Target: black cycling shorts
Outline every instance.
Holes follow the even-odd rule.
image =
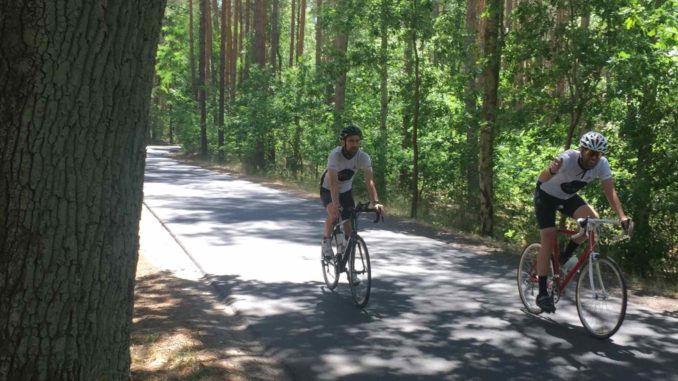
[[[538,187],[535,189],[534,198],[535,214],[540,229],[550,228],[555,227],[556,217],[556,210],[568,216],[573,217],[575,211],[582,205],[587,205],[587,203],[577,194],[565,200],[549,195]]]
[[[344,220],[350,218],[352,210],[355,208],[355,204],[352,193],[352,190],[339,194],[339,199],[341,208],[341,219]],[[330,190],[320,187],[320,197],[323,203],[324,208],[325,207],[332,202]]]

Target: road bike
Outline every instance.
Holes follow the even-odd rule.
[[[587,235],[586,247],[574,266],[561,274],[561,266],[559,259],[558,239],[556,239],[550,263],[550,271],[547,282],[548,291],[553,297],[555,304],[559,301],[570,281],[576,278],[575,298],[577,310],[580,320],[588,333],[599,339],[606,339],[616,333],[625,318],[627,303],[627,289],[625,279],[619,267],[612,259],[601,254],[596,249],[596,239],[602,225],[620,225],[617,220],[586,218],[577,219],[578,231],[562,229],[557,230],[557,237],[575,238]],[[541,244],[534,243],[527,246],[522,252],[517,274],[517,280],[520,297],[527,311],[534,314],[539,314],[543,312],[536,304],[535,300],[539,290],[536,262]]]
[[[380,218],[383,222],[383,217],[378,209],[369,208],[369,202],[359,204],[352,210],[349,218],[334,224],[331,238],[334,254],[331,259],[327,259],[321,254],[321,261],[325,283],[330,290],[335,290],[341,273],[346,272],[353,299],[358,307],[364,308],[369,300],[371,288],[371,271],[369,255],[366,243],[358,233],[358,215],[362,213],[373,212],[376,214],[375,224]],[[350,236],[345,241],[342,226],[346,221],[351,221],[352,229]]]

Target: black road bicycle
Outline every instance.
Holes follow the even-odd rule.
[[[376,208],[369,208],[369,202],[365,203],[360,203],[353,209],[349,218],[334,224],[331,238],[335,255],[330,259],[326,259],[321,254],[321,261],[325,283],[330,290],[335,290],[341,273],[346,272],[353,299],[358,307],[363,308],[368,304],[371,288],[371,271],[369,255],[366,243],[358,234],[358,214],[372,212],[376,213],[375,223],[384,218]],[[350,220],[352,224],[352,232],[346,241],[342,229],[343,224]]]

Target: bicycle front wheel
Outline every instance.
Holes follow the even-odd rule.
[[[354,301],[358,307],[363,308],[366,306],[369,300],[371,289],[371,272],[370,261],[367,247],[363,239],[357,235],[357,239],[351,250],[351,255],[349,263],[348,279]]]
[[[591,260],[581,269],[576,288],[576,301],[579,317],[585,329],[596,338],[603,339],[611,337],[620,327],[625,317],[627,302],[627,290],[624,278],[618,265],[610,258],[602,257]]]
[[[536,305],[536,298],[539,292],[539,287],[537,267],[537,259],[541,245],[540,243],[534,243],[527,246],[522,252],[517,273],[517,282],[520,298],[527,311],[534,314],[540,314],[544,311]],[[550,267],[548,282],[553,282],[553,276],[552,267]]]

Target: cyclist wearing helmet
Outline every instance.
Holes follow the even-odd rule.
[[[340,137],[340,145],[332,150],[329,154],[327,168],[322,174],[320,182],[320,196],[327,213],[327,218],[324,225],[324,233],[322,243],[322,254],[329,259],[332,255],[331,238],[333,223],[340,215],[339,207],[341,206],[341,220],[348,219],[355,204],[352,193],[352,184],[353,176],[359,169],[363,170],[365,183],[374,207],[383,211],[383,207],[379,202],[378,196],[373,176],[370,156],[359,148],[362,137],[362,132],[360,128],[351,124],[341,130]],[[344,224],[344,233],[347,237],[351,231],[350,221]]]
[[[620,200],[614,186],[614,181],[608,160],[603,155],[607,152],[608,143],[606,138],[598,132],[588,132],[580,138],[580,146],[579,150],[571,149],[563,152],[539,175],[534,196],[535,213],[540,230],[541,247],[537,260],[537,268],[539,276],[539,293],[535,303],[544,311],[550,313],[555,312],[553,297],[547,293],[547,275],[549,271],[549,257],[553,250],[556,234],[555,222],[556,218],[556,210],[576,219],[587,217],[599,218],[597,212],[576,193],[590,182],[600,178],[603,191],[611,207],[619,218],[625,231],[630,234],[633,226],[632,222],[625,214]],[[560,258],[561,265],[570,257],[579,244],[587,238],[583,236],[575,241],[570,240]]]

